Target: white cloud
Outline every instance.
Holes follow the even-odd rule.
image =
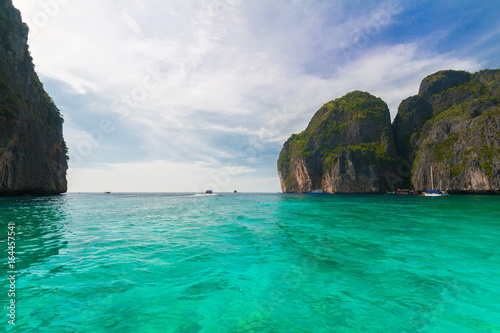
[[[72,115],[92,114],[97,117],[112,119],[114,125],[131,138],[140,140],[139,147],[157,162],[130,164],[117,164],[106,169],[71,169],[69,189],[86,191],[109,180],[112,190],[161,191],[189,190],[211,171],[191,166],[202,162],[219,169],[224,160],[238,159],[241,167],[253,171],[254,183],[269,184],[256,170],[255,164],[242,165],[251,162],[262,162],[256,154],[267,150],[276,150],[291,133],[303,130],[314,112],[323,104],[353,90],[365,90],[387,101],[394,116],[400,100],[416,93],[421,79],[434,71],[445,68],[476,70],[479,66],[476,61],[426,53],[416,43],[370,46],[361,37],[375,43],[381,31],[390,25],[401,10],[399,1],[388,1],[374,7],[360,5],[354,16],[345,2],[212,0],[208,1],[154,0],[63,1],[33,2],[14,0],[33,30],[29,42],[39,76],[65,83],[72,89],[59,92],[61,96],[57,102],[63,105],[77,95],[89,97],[75,111],[72,107],[62,108],[65,113],[67,139],[73,152],[92,128]],[[274,173],[275,162],[257,167],[262,174]],[[45,25],[35,19],[44,15],[49,18]],[[41,3],[53,3],[52,10],[40,6]],[[176,172],[180,174],[173,181],[170,175]],[[182,178],[189,179],[189,185],[178,179]],[[94,145],[94,151],[98,151],[101,145]],[[85,157],[90,160],[99,153]]]
[[[417,44],[402,44],[391,46],[375,48],[367,52],[361,57],[346,65],[339,73],[338,78],[347,91],[356,90],[365,90],[381,98],[388,103],[392,116],[396,115],[398,105],[405,98],[417,94],[420,82],[426,76],[439,70],[446,69],[451,69],[475,71],[481,67],[476,61],[465,59],[458,59],[445,55],[432,57],[421,53]]]
[[[277,182],[271,182],[267,179],[263,180],[256,175],[257,170],[242,166],[228,166],[216,168],[211,168],[201,164],[174,163],[161,160],[137,163],[104,164],[95,169],[79,168],[69,168],[68,173],[69,192],[94,192],[111,190],[115,192],[180,192],[184,191],[193,192],[200,192],[208,189],[212,189],[218,192],[229,192],[236,188],[244,192],[278,191]]]

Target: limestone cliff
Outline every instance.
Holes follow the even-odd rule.
[[[315,189],[321,189],[330,193],[378,193],[398,187],[413,188],[420,190],[438,189],[456,193],[483,193],[500,194],[500,70],[483,70],[473,74],[463,71],[446,70],[437,72],[423,79],[418,94],[403,100],[399,107],[397,115],[391,128],[387,107],[383,101],[368,94],[357,91],[324,105],[314,116],[304,132],[294,135],[285,142],[278,161],[278,171],[283,192],[308,192]],[[434,176],[434,185],[431,181],[431,168]]]
[[[386,173],[394,169],[396,157],[389,111],[385,102],[365,92],[355,91],[324,105],[316,112],[305,131],[299,134],[293,135],[285,142],[278,161],[278,171],[283,192],[309,192],[316,189],[321,189],[329,193],[378,193],[387,191],[390,187],[386,179]]]
[[[44,89],[35,72],[27,43],[28,29],[26,25],[22,23],[19,11],[13,7],[11,0],[0,1],[0,195],[17,195],[58,194],[66,191],[67,150],[62,134],[62,124],[63,120],[57,108]]]
[[[432,117],[422,126],[411,134],[413,138],[409,145],[414,153],[410,158],[412,166],[411,181],[417,189],[431,189],[430,169],[433,168],[434,180],[434,187],[458,193],[500,193],[500,70],[484,70],[473,74],[453,71],[441,71],[426,77],[422,82],[419,93],[420,97],[426,100],[432,111]],[[415,112],[428,115],[429,110],[426,106],[426,110],[417,108]],[[437,88],[429,90],[428,82],[433,82]],[[395,131],[403,132],[404,128],[399,128]]]

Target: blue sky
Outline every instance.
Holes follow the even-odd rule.
[[[479,70],[485,68],[499,68],[500,40],[500,1],[420,0],[421,1],[261,0],[106,0],[45,0],[33,1],[13,0],[30,29],[29,43],[37,72],[65,118],[64,133],[70,151],[69,192],[129,191],[192,192],[211,188],[217,191],[276,192],[280,191],[276,168],[276,161],[283,142],[292,134],[303,130],[319,106],[352,90],[366,90],[386,101],[394,118],[401,100],[416,93],[422,77],[442,69]]]

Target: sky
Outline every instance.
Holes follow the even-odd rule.
[[[500,2],[496,0],[386,0],[113,0],[12,0],[30,29],[29,44],[38,75],[64,117],[64,136],[69,148],[68,192],[200,192],[210,188],[218,192],[280,192],[276,164],[280,149],[290,135],[304,130],[314,113],[324,104],[354,90],[367,91],[387,102],[393,119],[400,101],[417,93],[420,82],[425,76],[444,69],[475,71],[500,67]]]

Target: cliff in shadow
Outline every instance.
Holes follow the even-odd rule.
[[[299,134],[293,135],[286,141],[280,154],[278,162],[278,171],[283,192],[308,192],[319,189],[329,193],[380,193],[390,189],[390,184],[386,181],[385,172],[395,170],[396,157],[389,111],[385,102],[365,92],[355,91],[322,106],[313,117],[305,131]]]
[[[19,11],[14,8],[10,0],[0,1],[0,195],[29,195],[58,194],[66,191],[67,150],[62,134],[62,126],[63,120],[57,108],[49,96],[45,91],[35,72],[27,44],[28,30],[27,26],[22,23]]]

